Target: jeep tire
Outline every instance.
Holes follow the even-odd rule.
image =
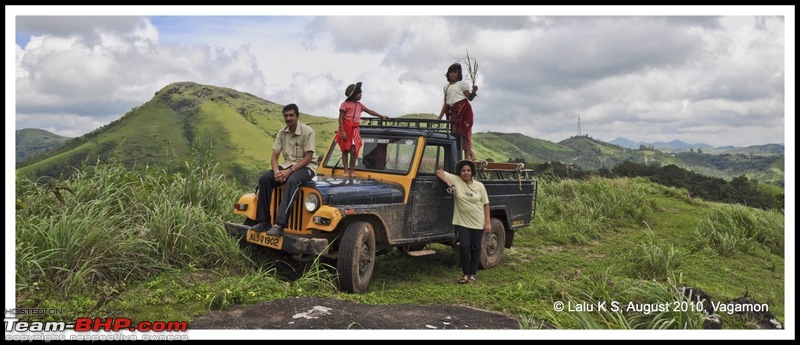
[[[337,268],[339,284],[340,289],[345,292],[361,294],[367,292],[374,266],[376,254],[375,234],[371,224],[363,221],[359,221],[348,225],[344,233],[339,250],[339,254],[337,262]]]
[[[503,224],[499,219],[492,217],[490,221],[491,223],[491,232],[484,234],[481,245],[480,266],[483,269],[491,268],[499,264],[505,243],[505,229]]]

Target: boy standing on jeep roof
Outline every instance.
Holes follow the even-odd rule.
[[[271,159],[272,170],[265,172],[259,179],[256,225],[251,228],[257,231],[265,231],[269,225],[270,218],[270,202],[273,190],[279,186],[285,184],[284,194],[272,227],[267,231],[267,235],[276,236],[280,235],[287,222],[287,216],[290,212],[295,198],[301,184],[310,180],[315,176],[317,158],[315,154],[315,131],[307,125],[299,122],[300,113],[297,104],[288,104],[283,109],[283,117],[287,126],[278,131],[273,147]],[[278,165],[278,158],[281,153],[283,154],[284,162]]]
[[[455,63],[449,66],[445,75],[448,82],[444,87],[444,101],[438,119],[440,120],[444,117],[452,122],[452,132],[460,137],[465,159],[474,160],[476,159],[472,149],[472,130],[474,114],[470,102],[476,97],[478,88],[474,84],[471,89],[463,79],[462,71],[460,63]]]
[[[339,128],[335,135],[335,140],[338,144],[342,152],[342,160],[344,168],[344,175],[347,177],[353,177],[356,164],[356,160],[363,143],[360,134],[360,124],[362,111],[387,121],[388,116],[382,115],[366,106],[360,102],[362,96],[361,81],[355,84],[351,84],[347,87],[345,92],[346,100],[342,102],[339,108]]]

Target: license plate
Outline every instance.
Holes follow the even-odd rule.
[[[268,247],[280,250],[282,247],[283,236],[270,236],[263,232],[258,232],[248,228],[246,236],[246,242],[252,243]]]

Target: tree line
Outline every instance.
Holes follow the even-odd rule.
[[[654,166],[636,163],[628,160],[621,163],[610,169],[603,167],[595,171],[591,170],[584,171],[580,166],[568,163],[551,161],[552,162],[528,164],[518,157],[508,161],[523,164],[532,170],[535,175],[545,178],[564,179],[585,179],[595,176],[608,178],[629,177],[644,177],[655,183],[671,187],[686,189],[691,197],[697,197],[707,201],[741,204],[747,206],[767,210],[775,209],[784,210],[784,193],[776,194],[770,192],[764,188],[760,188],[758,180],[750,179],[743,175],[734,178],[730,181],[721,178],[705,176],[671,164],[663,166]]]

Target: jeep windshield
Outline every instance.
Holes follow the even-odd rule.
[[[365,135],[362,131],[362,139],[363,145],[356,159],[356,170],[380,172],[395,174],[407,174],[411,168],[418,142],[416,138],[394,138],[381,135]],[[328,154],[323,164],[324,167],[336,170],[343,169],[342,153],[337,143],[333,141]]]

